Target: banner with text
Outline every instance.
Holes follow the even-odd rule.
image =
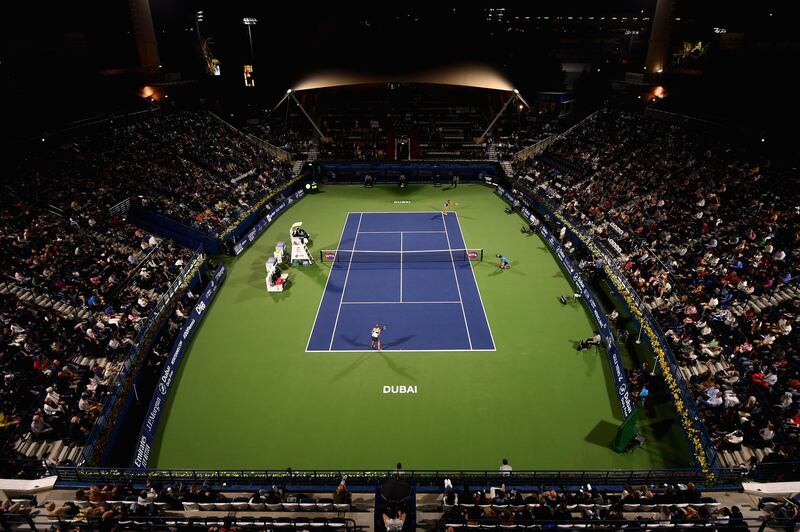
[[[147,467],[151,449],[157,430],[160,417],[167,399],[170,388],[185,351],[208,306],[214,298],[226,276],[226,268],[221,264],[214,273],[212,277],[188,318],[184,323],[170,350],[168,359],[165,363],[159,380],[156,386],[141,429],[133,462],[135,467],[143,468]]]
[[[599,332],[605,343],[617,393],[624,417],[628,416],[633,409],[633,403],[627,384],[626,373],[621,359],[621,355],[617,346],[607,319],[601,307],[594,294],[584,282],[578,269],[575,268],[560,242],[543,224],[539,224],[538,229],[545,242],[556,256],[589,309],[597,324]],[[497,187],[497,193],[510,204],[514,203],[515,197],[502,187]],[[519,210],[525,218],[533,222],[534,216],[525,206]]]
[[[252,229],[238,242],[234,246],[234,251],[235,255],[239,255],[242,251],[251,245],[260,234],[264,232],[274,219],[278,217],[281,212],[304,196],[305,191],[301,189],[288,197],[279,203],[269,211],[267,215],[254,225]]]

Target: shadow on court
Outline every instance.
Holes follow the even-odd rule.
[[[316,264],[311,266],[293,268],[294,271],[312,280],[321,287],[324,287],[327,281],[329,268],[325,268]]]
[[[616,435],[617,429],[616,425],[607,421],[603,420],[599,422],[585,438],[587,442],[607,448],[610,447],[613,442]]]
[[[414,335],[407,335],[409,336],[402,337],[395,340],[390,343],[383,343],[382,346],[385,349],[394,347],[399,349],[402,348],[403,344],[408,341],[414,338]]]
[[[370,348],[369,344],[365,344],[358,341],[356,338],[352,337],[345,336],[343,335],[342,337],[345,342],[349,345],[353,347]]]
[[[355,370],[373,355],[372,353],[363,353],[350,364],[341,371],[335,375],[331,379],[331,383],[336,382],[340,380],[348,375]]]
[[[405,369],[398,366],[394,360],[386,355],[386,353],[378,352],[380,356],[387,364],[390,369],[395,373],[404,377],[412,382],[416,381],[415,377]]]

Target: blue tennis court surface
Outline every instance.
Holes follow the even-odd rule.
[[[438,212],[412,212],[408,213],[348,213],[337,253],[330,253],[333,262],[307,347],[307,351],[365,351],[370,349],[370,331],[375,324],[387,325],[381,338],[383,351],[413,351],[496,350],[456,212],[445,216]]]

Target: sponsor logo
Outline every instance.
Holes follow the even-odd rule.
[[[401,385],[397,386],[383,385],[383,394],[417,394],[417,385],[412,385],[407,386]]]
[[[161,382],[165,387],[165,389],[169,387],[171,383],[171,380],[174,374],[174,369],[170,366],[166,366],[162,374],[161,378]]]
[[[468,250],[467,255],[470,260],[473,260],[477,259],[478,255],[478,253],[474,251],[469,251]]]
[[[142,436],[139,443],[136,456],[135,463],[136,467],[146,467],[149,457],[150,447],[146,437]]]
[[[174,366],[176,363],[177,359],[180,355],[182,352],[183,339],[179,339],[178,343],[176,345],[174,353],[172,358],[170,362],[170,364]]]
[[[182,338],[185,340],[190,334],[196,322],[196,318],[191,318],[193,319],[184,326],[184,330],[182,334]]]
[[[149,431],[153,431],[155,423],[158,417],[160,411],[161,401],[162,401],[160,397],[156,397],[153,407],[148,415],[146,422],[146,425]]]
[[[393,203],[396,204],[410,204],[413,203],[409,200],[394,200]]]
[[[168,390],[166,385],[162,382],[161,381],[158,385],[158,390],[160,394],[166,396]]]
[[[334,252],[325,252],[324,256],[326,260],[331,261],[332,261],[335,259],[336,253]]]
[[[206,304],[204,301],[200,301],[197,305],[195,309],[198,315],[202,314],[206,308]]]

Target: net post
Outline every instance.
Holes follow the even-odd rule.
[[[480,260],[482,263],[483,259],[483,255],[484,251],[481,247],[480,252]]]
[[[323,257],[324,255],[323,250],[320,250],[320,263],[324,262]]]

